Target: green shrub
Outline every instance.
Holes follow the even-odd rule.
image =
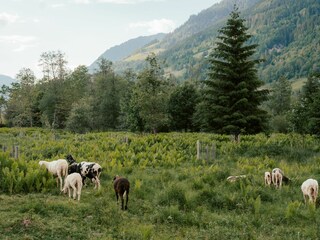
[[[173,185],[163,191],[158,197],[158,204],[164,206],[178,205],[179,209],[184,209],[187,201],[186,202],[185,190],[182,189],[181,186]]]
[[[288,220],[297,219],[301,217],[301,212],[299,211],[301,206],[301,202],[297,201],[293,201],[295,202],[290,202],[287,206],[285,213],[285,218],[290,219]]]
[[[11,194],[16,193],[44,192],[55,187],[54,178],[50,173],[43,169],[39,169],[39,165],[34,162],[25,162],[12,159],[7,159],[3,162],[6,164],[1,164],[1,171],[0,179],[1,185],[0,187],[3,192],[6,192]]]

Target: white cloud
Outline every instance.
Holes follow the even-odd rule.
[[[97,1],[101,3],[105,3],[120,4],[132,4],[133,1],[131,0],[132,1],[128,0],[99,0]]]
[[[1,12],[3,13],[0,13],[0,25],[6,25],[11,23],[15,23],[19,18],[19,16],[17,15],[10,14],[5,12]]]
[[[133,29],[134,28],[146,28],[148,32],[152,34],[161,33],[167,33],[173,31],[175,28],[175,24],[172,20],[166,19],[154,19],[156,20],[148,21],[144,21],[133,23],[132,23],[128,26]]]
[[[34,41],[36,38],[33,36],[29,36],[13,35],[10,35],[6,36],[0,36],[0,42],[7,43],[24,43]]]
[[[22,44],[20,45],[16,48],[13,49],[14,52],[21,52],[29,48],[35,47],[37,45],[33,44]]]
[[[88,4],[92,1],[88,0],[72,0],[75,2],[73,3],[80,4]]]
[[[136,4],[146,2],[162,2],[167,0],[73,0],[74,3],[81,4],[87,4],[95,2],[102,3],[119,4]]]
[[[0,43],[5,44],[11,47],[13,47],[13,51],[16,52],[20,52],[25,50],[28,48],[34,47],[36,44],[36,37],[32,36],[11,35],[10,35],[6,36],[0,36]]]
[[[65,4],[61,3],[54,3],[56,4],[51,4],[50,7],[53,8],[60,8],[65,6]]]
[[[38,18],[34,18],[32,21],[35,23],[39,23],[40,21]]]

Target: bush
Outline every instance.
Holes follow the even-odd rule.
[[[187,201],[186,199],[185,192],[181,187],[182,186],[172,185],[162,193],[159,195],[158,200],[158,204],[164,206],[164,205],[167,206],[176,205],[180,208],[178,209],[184,209]]]
[[[4,164],[0,164],[0,187],[1,191],[11,194],[16,193],[24,193],[41,192],[45,192],[52,188],[56,188],[54,177],[44,169],[40,169],[37,162],[30,162],[28,163],[23,161],[15,160],[8,158],[3,161]]]

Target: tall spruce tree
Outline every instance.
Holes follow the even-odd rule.
[[[257,71],[255,67],[262,60],[253,58],[257,44],[248,45],[247,42],[252,36],[246,33],[248,28],[244,25],[245,20],[241,18],[238,10],[235,6],[225,26],[219,30],[218,41],[209,59],[209,64],[208,78],[206,82],[205,95],[206,114],[205,115],[206,122],[205,127],[209,130],[217,133],[226,134],[234,134],[237,140],[240,133],[251,134],[257,133],[263,131],[267,125],[267,112],[259,108],[260,104],[268,98],[268,90],[259,89],[264,83],[257,78]]]

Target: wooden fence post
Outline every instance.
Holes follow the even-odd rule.
[[[197,150],[197,160],[205,159],[208,164],[211,160],[215,160],[216,158],[216,144],[214,143],[212,143],[211,147],[209,144],[205,145],[202,147],[201,148],[201,143],[198,139],[196,144]]]
[[[209,149],[209,145],[206,145],[206,160],[208,164],[210,159]]]
[[[212,159],[215,160],[216,156],[216,147],[215,143],[212,143],[211,152],[212,150],[211,155],[212,153]]]
[[[14,157],[16,159],[18,159],[19,155],[19,146],[15,146]]]
[[[10,155],[12,157],[16,156],[15,155],[15,146],[13,144],[12,149]]]
[[[196,144],[197,150],[197,160],[201,159],[200,158],[200,156],[201,152],[200,154],[201,149],[201,145],[199,140],[198,139]]]

